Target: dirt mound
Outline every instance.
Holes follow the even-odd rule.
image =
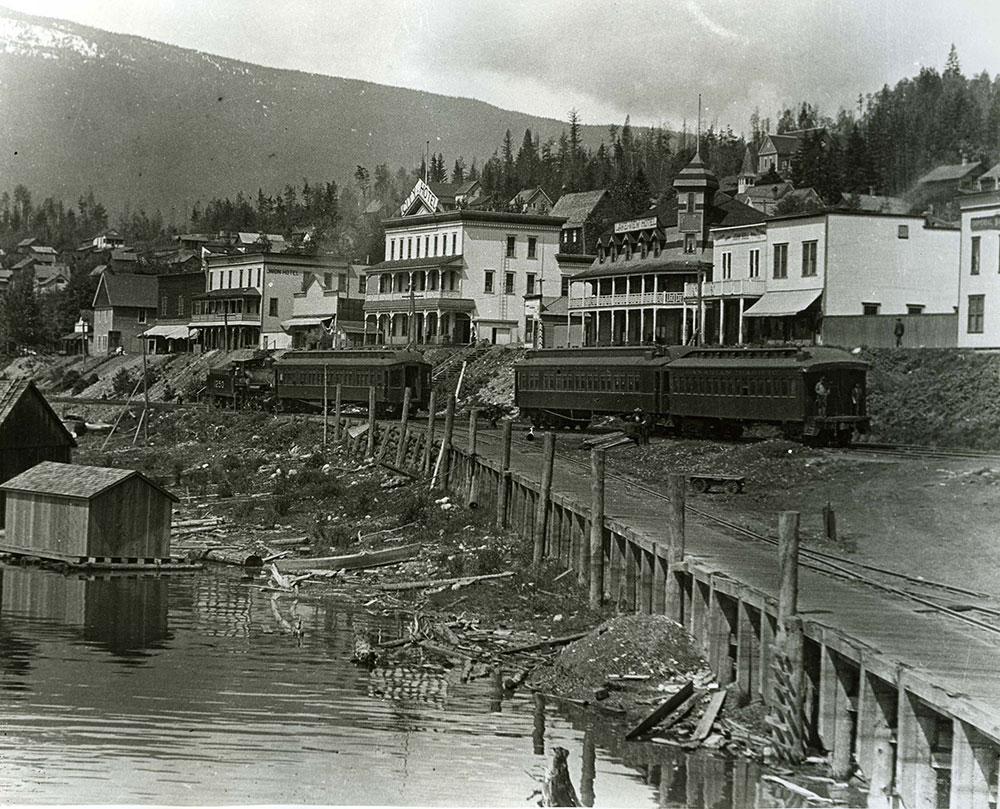
[[[664,692],[675,691],[678,684],[694,679],[702,686],[713,679],[705,659],[692,638],[682,627],[666,616],[619,616],[605,623],[583,638],[569,645],[547,665],[534,671],[528,680],[532,687],[572,699],[592,701],[600,698],[607,706],[628,709],[645,699],[665,696]],[[608,691],[606,699],[600,689]]]
[[[871,417],[873,438],[890,442],[1000,449],[1000,354],[950,349],[867,349],[860,356],[871,364],[868,387],[868,412]]]

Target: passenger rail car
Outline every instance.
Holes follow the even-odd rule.
[[[322,408],[325,381],[328,400],[332,402],[337,383],[342,384],[342,402],[368,405],[370,385],[375,387],[377,411],[381,415],[399,416],[402,411],[405,387],[411,388],[411,411],[427,407],[431,388],[431,366],[417,353],[402,351],[341,350],[337,351],[311,350],[286,352],[274,365],[275,396],[283,409],[295,409],[297,405],[309,409]]]
[[[411,387],[411,411],[427,406],[431,388],[431,366],[418,354],[404,351],[342,350],[308,350],[304,351],[285,351],[272,355],[256,355],[249,359],[234,360],[228,365],[209,372],[206,386],[208,399],[216,407],[313,411],[321,411],[325,395],[329,405],[333,405],[337,383],[341,384],[342,403],[368,405],[370,385],[375,387],[377,412],[381,415],[399,415],[402,410],[405,387]]]
[[[826,443],[847,443],[854,431],[863,432],[869,427],[865,406],[867,364],[840,350],[823,347],[797,348],[704,348],[676,347],[664,349],[562,349],[531,352],[515,371],[515,401],[524,414],[539,426],[585,424],[598,415],[622,416],[638,409],[654,415],[659,424],[676,432],[734,437],[754,423],[778,426],[788,438]]]

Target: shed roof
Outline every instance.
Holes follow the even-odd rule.
[[[981,173],[982,165],[977,161],[963,164],[943,165],[933,169],[918,180],[918,184],[925,184],[929,183],[961,180],[974,173]]]
[[[19,401],[26,395],[33,394],[65,434],[70,446],[78,446],[73,436],[53,409],[46,398],[37,388],[32,380],[24,378],[12,380],[0,380],[0,425],[8,418]]]
[[[577,227],[582,226],[608,192],[605,188],[599,190],[562,194],[554,205],[550,212],[551,216],[564,216],[567,220],[562,227]]]
[[[102,274],[98,289],[103,285],[106,290],[110,306],[118,307],[157,308],[157,280],[155,276],[122,273],[114,274],[106,272]]]
[[[97,496],[110,488],[134,477],[140,478],[174,502],[179,502],[177,497],[138,471],[133,470],[103,467],[95,467],[44,461],[6,482],[0,488],[5,491],[45,494],[89,500]]]

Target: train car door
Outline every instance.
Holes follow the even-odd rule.
[[[407,364],[405,367],[405,386],[411,388],[411,396],[413,401],[421,401],[421,388],[420,367],[413,364]]]

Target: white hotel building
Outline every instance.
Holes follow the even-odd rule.
[[[366,332],[376,331],[379,342],[391,345],[449,343],[464,344],[484,340],[497,344],[524,342],[527,331],[524,296],[541,293],[559,295],[561,275],[556,261],[563,218],[542,215],[495,212],[462,208],[461,186],[425,183],[420,179],[401,208],[400,217],[386,221],[386,261],[368,268],[365,306]]]

